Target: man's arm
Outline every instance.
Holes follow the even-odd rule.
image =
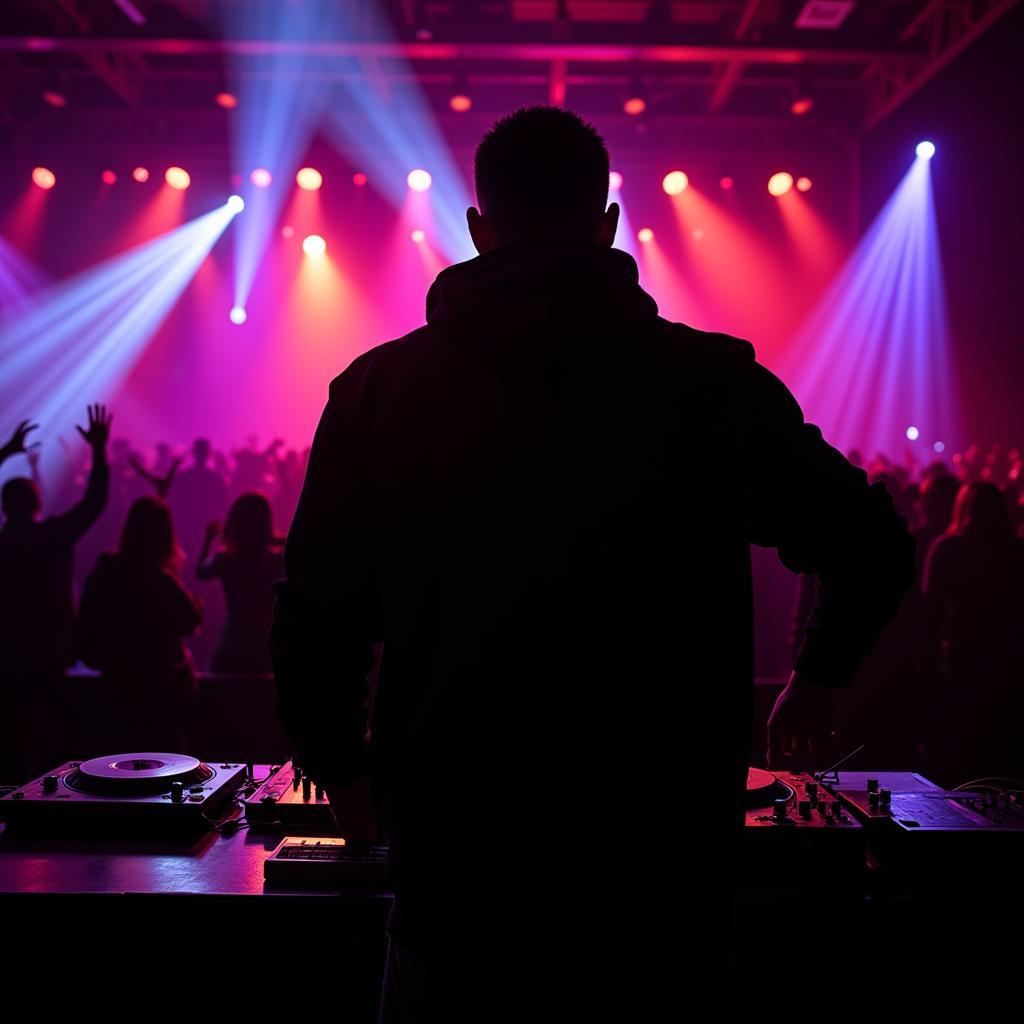
[[[366,773],[367,674],[372,664],[372,644],[379,639],[370,498],[367,479],[368,459],[367,357],[360,357],[331,386],[330,397],[316,433],[305,481],[285,549],[285,579],[275,585],[277,600],[270,643],[277,688],[277,711],[305,772],[330,787],[347,786]]]
[[[34,449],[38,448],[38,442],[30,445],[25,444],[28,434],[32,431],[38,429],[38,425],[33,423],[28,420],[24,420],[18,424],[10,438],[0,449],[0,465],[9,458],[14,455],[22,453],[30,454]]]
[[[85,492],[81,500],[67,512],[51,520],[68,538],[72,543],[76,542],[100,516],[106,506],[109,494],[109,469],[106,453],[106,448],[112,418],[102,404],[88,407],[88,429],[75,427],[91,449],[91,469]]]
[[[750,540],[757,545],[777,547],[781,561],[792,571],[816,576],[815,604],[804,628],[804,638],[795,661],[794,677],[777,702],[768,727],[776,761],[780,741],[798,753],[799,743],[828,712],[828,694],[821,689],[847,686],[862,658],[871,651],[885,626],[891,621],[914,578],[914,541],[883,484],[868,485],[866,474],[823,441],[819,429],[804,422],[799,406],[781,382],[762,367],[754,367],[750,384],[753,511]]]

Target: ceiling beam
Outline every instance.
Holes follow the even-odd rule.
[[[725,106],[735,89],[743,73],[745,64],[734,60],[726,64],[717,81],[710,100],[709,108],[712,113],[717,113]],[[746,0],[733,37],[738,41],[744,40],[756,19],[762,0]]]
[[[215,56],[227,55],[243,57],[284,56],[371,59],[516,61],[548,63],[560,59],[576,62],[710,63],[736,61],[742,64],[802,65],[810,63],[855,66],[883,61],[912,67],[923,59],[917,52],[902,50],[857,50],[766,47],[746,44],[704,45],[647,45],[563,43],[465,43],[402,41],[228,39],[42,36],[0,36],[0,52],[45,53],[119,53],[170,57]]]

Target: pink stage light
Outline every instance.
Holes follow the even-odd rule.
[[[260,167],[253,170],[250,175],[250,181],[255,187],[262,188],[269,187],[273,180],[271,172],[265,168]]]
[[[919,429],[916,426],[912,425],[907,427],[906,432],[906,438],[911,441],[916,441],[920,435]]]
[[[637,234],[637,237],[640,242],[645,244],[651,242],[654,237],[654,233],[652,229],[646,227],[640,229]]]
[[[362,187],[366,185],[368,180],[367,175],[362,172],[357,172],[353,174],[353,184],[358,187]]]
[[[772,196],[779,197],[789,192],[792,188],[794,183],[792,175],[787,172],[776,172],[770,178],[767,185],[768,191]]]
[[[720,187],[724,190],[729,190],[733,188],[734,184],[734,179],[730,176],[724,176],[719,180]]]
[[[115,184],[117,180],[117,173],[110,169],[106,169],[101,174],[101,179],[104,184],[111,185]]]
[[[322,256],[326,250],[326,241],[322,236],[314,234],[306,237],[303,241],[302,246],[303,250],[308,256],[315,257]]]
[[[796,187],[799,192],[808,192],[812,187],[812,183],[811,179],[805,176],[799,177],[796,182]]]
[[[38,166],[33,169],[31,176],[33,183],[41,189],[46,190],[52,189],[56,183],[56,177],[53,171],[46,167]]]
[[[814,105],[814,100],[809,96],[801,96],[791,102],[790,109],[791,113],[796,116],[804,116],[812,110]]]
[[[67,98],[62,94],[53,90],[44,90],[42,94],[43,100],[52,107],[60,109],[66,107],[67,103]]]
[[[172,188],[182,191],[188,189],[191,183],[191,178],[189,174],[184,168],[173,166],[166,170],[165,175],[165,182]]]
[[[419,244],[423,243],[426,237],[424,230],[418,228],[411,231],[411,240],[415,243]]]
[[[432,177],[428,171],[421,169],[415,169],[410,171],[407,177],[407,184],[410,189],[417,192],[423,192],[429,189],[432,183]]]
[[[460,93],[450,96],[449,105],[451,110],[458,113],[467,112],[472,109],[472,99],[468,94]]]
[[[645,112],[646,106],[646,102],[642,97],[634,96],[626,99],[623,105],[623,109],[626,114],[632,116],[637,116]]]
[[[233,109],[237,107],[238,101],[234,95],[228,92],[220,92],[215,95],[215,100],[218,105],[225,109]]]
[[[150,171],[146,168],[138,165],[132,172],[132,178],[138,183],[144,183],[148,181],[150,176]]]
[[[323,181],[322,174],[316,169],[309,167],[303,167],[296,173],[296,182],[299,187],[307,191],[315,191],[321,188]]]
[[[662,186],[665,193],[669,195],[676,195],[682,193],[688,186],[688,176],[683,172],[679,170],[668,172],[663,179]]]
[[[621,190],[623,183],[623,178],[620,172],[614,170],[610,172],[609,179],[609,191],[617,191]]]
[[[285,225],[287,226],[282,227],[281,233],[283,238],[292,238],[294,235],[294,227],[290,225]]]

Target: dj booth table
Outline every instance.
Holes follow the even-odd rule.
[[[119,1004],[174,1017],[223,1007],[254,1012],[303,1009],[308,998],[322,1011],[327,992],[333,1017],[340,1022],[374,1020],[386,948],[385,926],[391,898],[384,889],[366,884],[320,888],[284,888],[264,883],[263,865],[282,837],[243,829],[229,836],[213,831],[186,839],[59,836],[0,831],[0,913],[10,975],[23,990],[37,993],[51,1011],[67,1013]],[[783,991],[790,1020],[809,1018],[855,1005],[898,1007],[905,996],[908,1008],[948,1008],[966,993],[975,1011],[1007,993],[1006,987],[966,988],[943,977],[944,963],[983,965],[987,977],[1002,970],[1002,955],[1018,948],[1022,924],[1020,890],[1009,894],[990,878],[968,879],[954,898],[942,888],[925,891],[871,863],[870,854],[861,879],[836,885],[816,871],[801,880],[743,888],[737,905],[738,971],[744,983],[743,1008],[754,1013],[774,990]],[[647,878],[619,880],[651,894]],[[793,990],[791,980],[807,978]]]

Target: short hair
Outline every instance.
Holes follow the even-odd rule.
[[[35,482],[29,478],[23,477],[15,477],[7,481],[0,492],[0,505],[5,516],[12,520],[21,521],[30,520],[41,510],[41,498],[39,489]]]
[[[510,240],[534,236],[588,237],[594,233],[607,204],[610,156],[598,130],[571,112],[546,105],[520,108],[498,120],[482,138],[475,152],[475,189],[482,213],[494,226],[499,235]]]

